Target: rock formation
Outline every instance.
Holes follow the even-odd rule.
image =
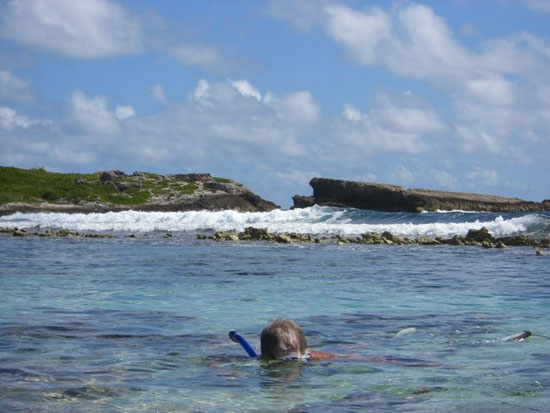
[[[383,184],[322,178],[314,178],[309,182],[313,189],[313,197],[295,195],[293,199],[295,208],[301,208],[315,205],[345,207],[391,212],[415,212],[445,210],[459,210],[497,212],[527,211],[550,210],[550,200],[546,200],[541,203],[531,202],[516,198],[508,198],[497,196],[419,189],[405,189],[399,186]]]
[[[194,174],[161,175],[144,172],[135,172],[131,175],[116,171],[103,171],[88,175],[84,178],[76,178],[70,182],[74,186],[53,196],[49,191],[43,191],[50,196],[26,201],[0,204],[0,216],[19,212],[103,212],[128,210],[155,211],[224,210],[228,209],[246,212],[262,212],[279,208],[276,204],[263,199],[238,182],[222,178],[216,178],[206,173]],[[14,197],[18,195],[14,188]],[[81,193],[87,196],[74,195]]]

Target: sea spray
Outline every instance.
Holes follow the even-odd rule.
[[[0,228],[12,227],[45,229],[52,228],[64,228],[74,231],[100,231],[144,232],[165,231],[175,232],[182,231],[242,231],[247,227],[265,228],[274,233],[285,233],[312,234],[323,236],[354,236],[367,233],[388,231],[399,236],[415,238],[422,236],[450,238],[455,235],[465,236],[471,228],[478,230],[485,226],[496,237],[518,234],[527,234],[547,237],[550,233],[550,214],[546,213],[535,214],[531,213],[495,214],[484,213],[472,214],[454,213],[438,214],[388,213],[316,206],[302,209],[247,213],[228,210],[224,211],[148,212],[133,211],[81,214],[49,213],[16,214],[0,217]]]

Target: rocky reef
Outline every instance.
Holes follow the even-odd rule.
[[[66,229],[61,229],[55,230],[47,229],[44,231],[30,231],[26,229],[22,228],[12,227],[14,228],[7,227],[9,228],[0,228],[0,234],[6,234],[11,235],[15,237],[32,237],[65,238],[77,237],[88,238],[116,238],[116,236],[112,234],[102,233],[85,233],[73,232]]]
[[[286,244],[291,243],[313,243],[332,242],[340,244],[387,245],[442,245],[465,246],[475,246],[489,249],[494,248],[501,248],[527,246],[537,248],[550,248],[550,238],[537,239],[523,235],[519,235],[495,238],[485,226],[480,229],[470,229],[465,236],[456,235],[451,238],[433,237],[422,236],[415,238],[402,237],[389,232],[377,233],[366,233],[360,236],[350,237],[339,235],[329,238],[322,238],[307,234],[285,233],[272,233],[264,228],[249,227],[240,233],[220,231],[209,236],[205,235],[198,235],[197,239],[207,239],[217,241],[261,241]]]
[[[229,179],[213,177],[207,173],[201,173],[162,175],[145,172],[135,172],[129,175],[121,171],[103,171],[92,174],[60,174],[48,172],[44,170],[24,170],[16,168],[0,168],[0,187],[3,199],[0,199],[0,216],[18,212],[103,212],[128,210],[155,211],[224,210],[228,209],[246,212],[261,212],[276,209],[277,205],[260,197],[252,192],[244,185]]]
[[[496,212],[534,211],[550,210],[550,200],[546,200],[540,203],[528,201],[516,198],[508,198],[497,196],[419,189],[405,189],[399,186],[375,183],[350,181],[324,178],[314,178],[309,182],[313,189],[313,196],[305,196],[295,195],[293,199],[295,208],[302,208],[316,205],[342,207],[348,207],[389,212],[416,212],[446,210],[458,210]]]

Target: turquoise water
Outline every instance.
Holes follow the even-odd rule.
[[[531,248],[488,250],[473,247],[338,245],[332,243],[297,245],[276,245],[265,243],[218,243],[195,239],[196,231],[173,231],[168,238],[163,230],[137,232],[137,238],[126,238],[124,231],[116,239],[50,238],[0,236],[0,411],[234,411],[251,410],[284,411],[545,411],[550,401],[550,340],[541,336],[550,336],[550,257],[537,257]],[[291,317],[303,327],[310,347],[320,350],[385,358],[387,363],[344,359],[305,364],[291,363],[267,364],[247,358],[243,350],[227,338],[228,331],[235,328],[258,349],[260,331],[269,320],[279,316]],[[536,335],[522,342],[503,342],[502,338],[528,329]],[[45,229],[52,221],[36,224],[36,216],[19,217]],[[396,337],[396,333],[411,326],[417,330]],[[450,223],[477,221],[465,216]],[[442,216],[436,222],[449,222],[449,215]]]

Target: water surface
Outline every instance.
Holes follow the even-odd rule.
[[[118,215],[111,222],[129,221],[132,229],[119,228],[115,239],[13,237],[0,235],[0,409],[4,411],[222,411],[261,410],[290,411],[546,411],[550,398],[550,341],[540,335],[550,336],[550,257],[537,257],[531,248],[488,250],[472,247],[403,245],[397,246],[315,244],[223,243],[195,239],[197,229],[178,230],[173,222],[193,222],[187,216],[139,216],[133,221]],[[322,218],[285,219],[287,227],[331,222],[330,232],[351,233],[350,225],[412,225],[408,231],[421,231],[420,224],[450,232],[449,223],[456,227],[491,223],[521,233],[544,233],[548,221],[546,215],[463,215],[442,214],[407,216],[395,214],[367,216],[352,210],[321,209]],[[320,350],[385,358],[389,363],[341,359],[309,364],[265,364],[247,357],[243,350],[227,338],[229,329],[237,329],[257,349],[262,326],[278,315],[293,318],[304,328],[310,347]],[[35,214],[3,217],[0,225],[13,227],[13,221],[41,230],[62,219],[53,214],[40,218]],[[105,217],[66,218],[81,230],[107,230],[92,226]],[[215,223],[198,232],[218,230],[221,222],[250,221],[250,215],[229,219],[210,215]],[[503,342],[502,338],[527,329],[538,335],[521,342]],[[281,225],[272,218],[257,216],[258,226]],[[137,222],[148,222],[163,228],[137,228]],[[417,331],[396,337],[396,333],[412,326]],[[132,231],[137,238],[124,237]]]

